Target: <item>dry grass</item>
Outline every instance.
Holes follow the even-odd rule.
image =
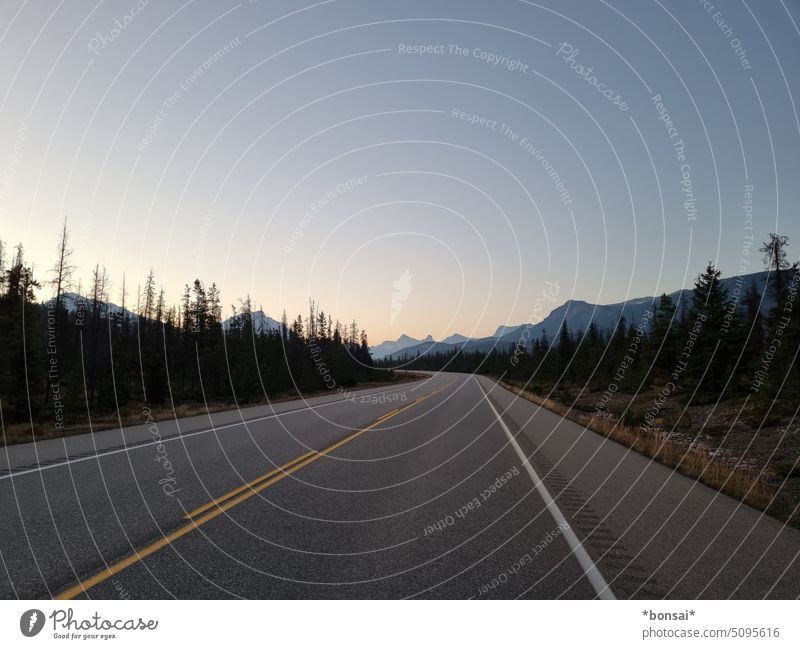
[[[636,451],[757,509],[773,514],[778,492],[761,474],[754,473],[743,467],[727,463],[710,455],[704,447],[671,440],[666,432],[624,425],[617,419],[610,417],[601,417],[572,409],[552,399],[544,398],[505,380],[500,384],[516,394],[591,430]],[[796,517],[786,521],[795,526],[800,526]]]
[[[20,422],[5,426],[0,446],[16,444],[75,435],[89,432],[90,427],[85,418],[71,422],[57,430],[51,422],[35,421],[32,428],[30,422]],[[194,403],[179,403],[174,406],[150,407],[150,417],[152,421],[159,422],[231,410],[237,407],[234,402],[215,402],[210,404]],[[146,422],[141,406],[121,409],[117,411],[91,416],[91,429],[95,432],[117,428],[141,425]],[[293,400],[332,394],[329,390],[305,392],[302,396],[295,392],[283,394],[270,399],[239,405],[247,408]],[[352,391],[390,386],[421,379],[426,376],[409,373],[396,373],[395,380],[364,383],[353,387]]]

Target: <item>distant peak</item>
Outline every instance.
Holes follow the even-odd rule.
[[[495,332],[494,337],[501,337],[505,333],[516,330],[523,326],[521,323],[517,325],[501,325],[497,328]]]

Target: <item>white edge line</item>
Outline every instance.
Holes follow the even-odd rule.
[[[489,405],[534,484],[537,491],[544,501],[547,508],[557,524],[563,531],[563,535],[576,558],[600,599],[609,600],[615,600],[616,598],[606,581],[578,538],[530,463],[528,459],[492,403],[480,382],[475,378],[478,384],[488,405]]]

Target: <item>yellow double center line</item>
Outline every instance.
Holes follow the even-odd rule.
[[[371,424],[349,435],[320,451],[309,451],[249,482],[218,497],[186,514],[187,523],[147,546],[114,563],[57,595],[55,599],[64,600],[72,599],[115,575],[198,528],[205,523],[219,516],[228,510],[249,499],[288,476],[401,413],[449,387],[450,383],[419,398],[407,405],[384,414]]]

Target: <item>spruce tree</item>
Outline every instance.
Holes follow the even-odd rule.
[[[721,272],[710,261],[704,272],[699,275],[695,282],[686,327],[684,345],[689,346],[688,363],[684,376],[687,390],[695,392],[695,397],[699,403],[713,402],[723,398],[725,385],[731,377],[739,351],[736,347],[736,339],[732,334],[741,323],[726,289],[720,283]]]

